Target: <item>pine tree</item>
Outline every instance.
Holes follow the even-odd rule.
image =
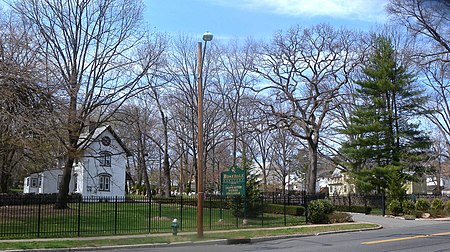
[[[373,51],[363,70],[364,78],[356,82],[358,86],[356,96],[361,103],[357,105],[350,120],[350,125],[343,132],[353,140],[343,145],[342,152],[346,155],[351,167],[358,187],[364,191],[383,190],[387,189],[391,198],[401,198],[405,192],[403,184],[421,172],[421,163],[430,144],[429,138],[419,130],[419,124],[413,122],[416,117],[422,113],[418,107],[426,101],[427,97],[422,95],[423,91],[415,85],[415,77],[404,67],[398,64],[395,50],[390,39],[383,36],[375,36],[373,42]]]

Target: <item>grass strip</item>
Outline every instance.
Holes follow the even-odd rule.
[[[168,244],[178,242],[189,242],[204,241],[218,239],[226,239],[247,238],[276,236],[302,234],[313,234],[323,232],[348,230],[352,230],[366,228],[373,228],[378,226],[374,224],[360,223],[355,223],[353,224],[345,224],[331,225],[315,226],[291,227],[262,230],[245,230],[222,232],[212,232],[214,233],[205,232],[204,236],[201,240],[194,234],[181,234],[177,236],[170,235],[156,236],[150,236],[133,238],[125,237],[123,238],[107,239],[83,240],[79,239],[55,240],[8,242],[0,242],[0,250],[11,249],[22,249],[26,250],[31,249],[62,248],[87,247],[95,247],[108,246],[125,245],[148,244]]]

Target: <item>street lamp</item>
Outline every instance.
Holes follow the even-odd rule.
[[[198,170],[197,185],[197,235],[199,238],[203,237],[203,199],[204,195],[203,188],[203,100],[202,77],[202,71],[207,42],[213,40],[213,34],[209,32],[205,32],[203,35],[204,46],[202,51],[202,42],[198,42],[198,91],[197,95],[198,103],[198,151],[197,166]]]

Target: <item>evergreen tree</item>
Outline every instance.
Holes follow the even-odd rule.
[[[356,96],[360,102],[353,111],[348,128],[342,131],[353,140],[343,145],[342,152],[346,155],[352,169],[357,186],[364,191],[383,191],[387,189],[391,199],[403,197],[405,191],[403,184],[422,172],[420,165],[430,144],[429,137],[419,130],[419,124],[413,122],[423,111],[419,110],[420,105],[426,102],[427,97],[422,95],[423,91],[415,85],[415,77],[404,67],[398,64],[395,49],[390,39],[383,36],[376,36],[373,40],[373,50],[363,70],[364,78],[356,82],[358,86]]]
[[[245,197],[238,196],[234,196],[232,200],[229,205],[232,210],[235,217],[252,218],[257,217],[261,212],[261,201],[259,187],[259,181],[256,174],[252,172],[252,165],[248,158],[244,156],[241,165],[240,169],[245,170],[247,175],[246,192]]]

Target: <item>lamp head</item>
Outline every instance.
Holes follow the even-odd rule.
[[[203,35],[203,39],[205,42],[210,41],[213,39],[213,34],[209,32],[205,32]]]

